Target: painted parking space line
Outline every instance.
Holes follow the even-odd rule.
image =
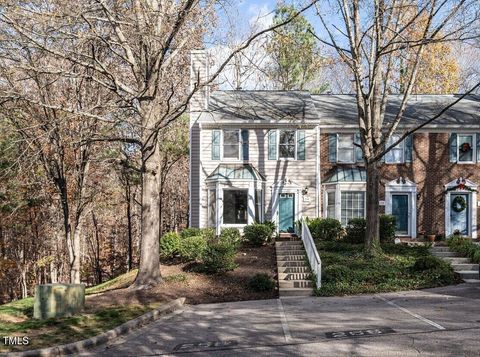
[[[377,297],[388,304],[420,320],[438,329],[439,330],[446,330],[446,328],[435,322],[417,314],[399,305],[398,305],[392,301],[388,300],[385,298],[381,296],[377,295],[376,297]]]
[[[292,341],[292,338],[286,317],[285,312],[281,299],[277,299],[277,301],[280,317],[282,327],[286,343]]]

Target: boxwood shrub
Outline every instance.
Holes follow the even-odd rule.
[[[251,244],[255,246],[260,246],[271,239],[272,234],[271,227],[267,225],[263,224],[255,223],[256,224],[247,225],[244,229],[244,236],[247,241]]]
[[[308,226],[314,240],[331,241],[337,240],[341,238],[344,232],[342,227],[340,221],[333,218],[320,218],[308,219],[308,217],[306,221]]]
[[[262,273],[257,273],[251,278],[250,279],[248,284],[249,286],[252,290],[260,292],[269,291],[273,290],[275,287],[275,282],[268,274]]]
[[[185,238],[181,240],[180,249],[180,255],[183,260],[188,261],[193,261],[200,260],[204,253],[207,246],[207,239],[203,236],[194,236]]]
[[[366,228],[366,220],[363,218],[352,218],[348,223],[346,227],[346,232],[345,241],[353,244],[357,244],[365,242]]]
[[[226,239],[215,238],[208,241],[207,246],[202,256],[203,270],[208,273],[223,273],[236,268],[235,258],[237,251],[238,245]]]
[[[180,236],[174,232],[170,232],[163,235],[160,240],[160,255],[164,258],[173,259],[176,255],[180,253],[181,245],[181,241]]]

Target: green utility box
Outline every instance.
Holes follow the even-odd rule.
[[[83,310],[85,301],[85,284],[62,284],[56,283],[54,284],[47,284],[37,285],[35,289],[34,314],[34,318],[39,319],[55,318],[74,315],[82,310]]]

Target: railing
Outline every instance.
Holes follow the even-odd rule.
[[[301,238],[303,242],[304,246],[311,268],[316,277],[316,282],[317,288],[321,288],[321,260],[312,237],[311,233],[305,220],[306,219],[302,219],[302,231]]]

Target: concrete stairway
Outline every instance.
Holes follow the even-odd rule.
[[[464,281],[468,283],[471,282],[480,282],[479,271],[479,264],[472,263],[470,258],[461,257],[458,253],[450,251],[448,246],[436,246],[431,249],[432,254],[443,259],[451,264],[455,272],[459,274]]]
[[[278,241],[275,243],[276,251],[279,288],[280,297],[291,296],[309,296],[313,295],[313,283],[310,278],[311,272],[302,241],[297,238],[297,239]]]

